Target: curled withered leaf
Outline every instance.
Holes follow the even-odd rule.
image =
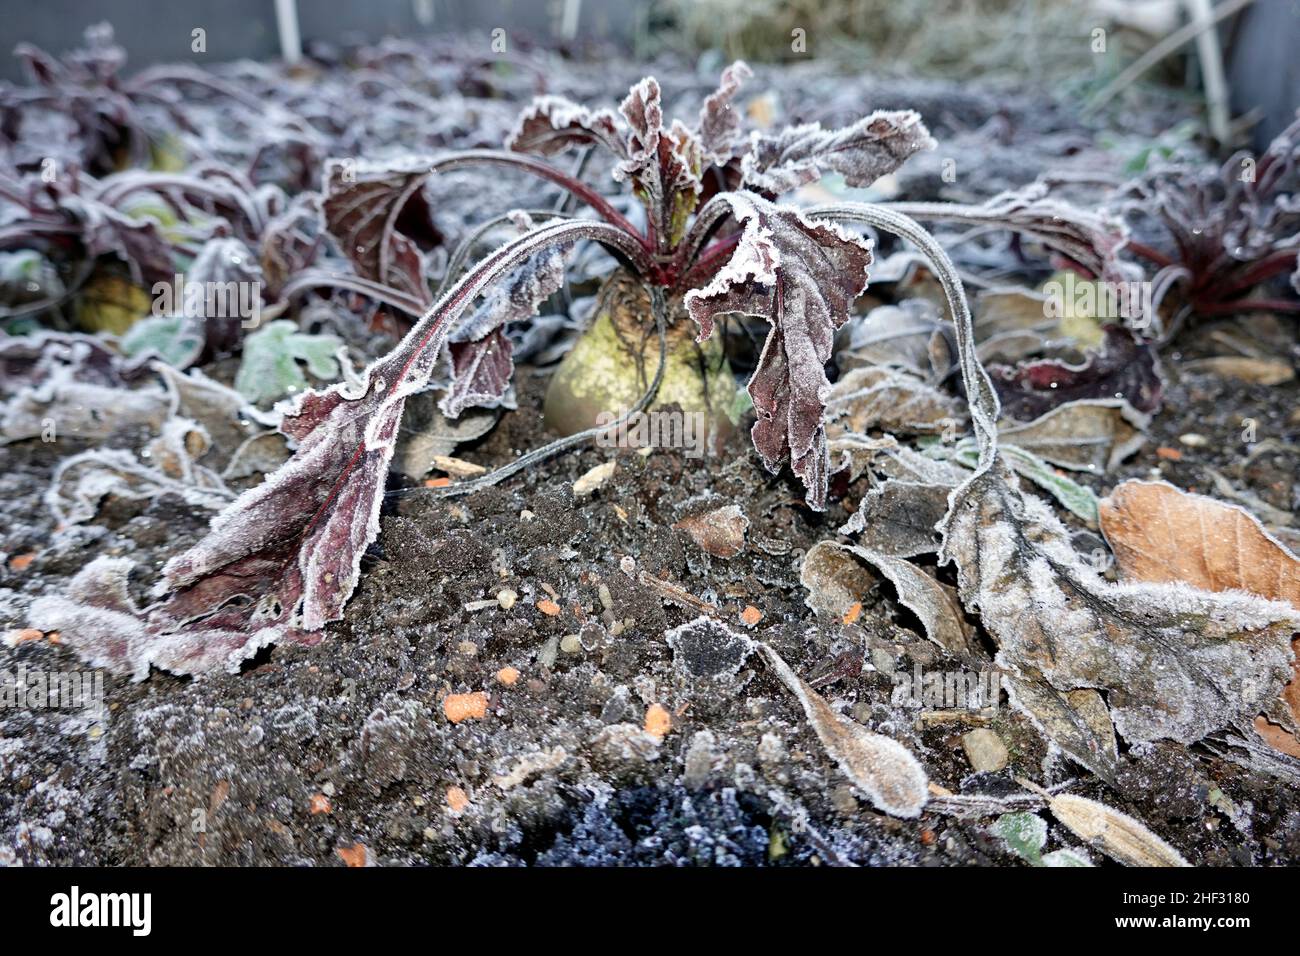
[[[852,546],[840,546],[870,564],[894,585],[900,602],[917,616],[923,626],[926,637],[950,654],[963,657],[969,650],[960,607],[939,582],[908,561],[884,555],[867,548]]]
[[[891,479],[879,484],[864,495],[857,509],[846,524],[839,529],[842,534],[868,534],[872,549],[887,556],[905,558],[937,551],[939,546],[936,528],[947,512],[951,485]]]
[[[671,248],[684,235],[690,214],[694,211],[702,186],[703,153],[699,139],[680,120],[665,126],[659,85],[653,77],[647,77],[634,86],[619,108],[630,129],[626,159],[615,168],[615,178],[620,181],[630,179],[652,218],[652,225],[663,249]]]
[[[1021,363],[1015,367],[991,366],[988,371],[1000,397],[1003,413],[1022,421],[1030,421],[1067,402],[1085,399],[1125,399],[1137,412],[1150,413],[1160,409],[1163,387],[1158,359],[1153,345],[1122,326],[1106,325],[1103,348],[1078,365],[1047,359]]]
[[[765,318],[771,325],[757,368],[747,387],[758,418],[750,434],[765,466],[775,474],[786,459],[807,488],[806,502],[815,510],[826,509],[829,459],[822,415],[830,385],[824,370],[832,351],[834,332],[847,320],[851,303],[866,287],[871,245],[834,224],[813,222],[792,208],[778,207],[758,197],[728,192],[717,197],[729,204],[743,231],[730,260],[706,287],[689,292],[684,300],[704,339],[712,332],[715,315],[739,313]]]
[[[1246,592],[1269,600],[1286,602],[1300,612],[1300,560],[1264,529],[1256,518],[1240,507],[1182,491],[1167,483],[1131,480],[1121,483],[1100,505],[1101,530],[1114,553],[1118,570],[1125,580],[1148,582],[1180,582],[1209,592]],[[1282,693],[1279,705],[1268,708],[1274,727],[1262,719],[1256,726],[1275,749],[1300,757],[1300,660],[1293,663],[1292,679]]]
[[[1300,624],[1300,614],[1288,605],[1237,594],[1213,594],[1178,584],[1108,584],[1076,554],[1062,525],[1044,501],[1021,493],[999,468],[979,473],[954,493],[951,511],[943,526],[942,560],[956,562],[963,604],[977,610],[999,647],[998,663],[1014,672],[1030,666],[1061,692],[1091,687],[1107,692],[1116,729],[1130,741],[1168,738],[1190,744],[1214,730],[1254,716],[1275,701],[1291,671],[1291,635]]]
[[[591,111],[563,97],[548,94],[535,99],[520,115],[515,127],[506,140],[505,147],[510,150],[548,156],[578,147],[598,144],[610,150],[617,156],[626,157],[625,132],[621,129],[618,116],[608,109]]]
[[[818,122],[787,128],[774,135],[755,131],[749,151],[742,160],[744,182],[750,188],[775,195],[785,193],[818,179],[827,172],[840,173],[849,186],[867,186],[895,170],[914,153],[935,145],[919,115],[912,111],[876,111],[848,127],[836,130],[824,130]]]
[[[1156,867],[1186,867],[1191,866],[1176,850],[1137,820],[1100,802],[1070,794],[1061,794],[1050,798],[1049,805],[1053,815],[1081,839],[1121,863],[1131,866]]]
[[[760,648],[773,671],[796,697],[827,752],[854,784],[866,794],[876,808],[894,816],[914,818],[920,815],[929,796],[927,774],[914,756],[898,742],[886,736],[869,732],[859,724],[836,713],[819,694],[800,679],[776,651],[766,644],[759,644]]]

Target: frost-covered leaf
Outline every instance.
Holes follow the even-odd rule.
[[[155,500],[167,493],[176,494],[193,507],[216,510],[226,506],[234,496],[213,476],[207,475],[201,480],[194,474],[192,462],[187,454],[173,459],[182,474],[170,475],[156,467],[144,464],[134,455],[122,449],[96,449],[65,458],[56,469],[45,501],[61,524],[76,524],[94,519],[104,497],[138,500]],[[154,445],[154,458],[161,458],[162,445]]]
[[[1061,794],[1050,798],[1049,805],[1053,815],[1081,839],[1124,865],[1147,867],[1186,867],[1190,865],[1176,850],[1137,820],[1100,802],[1069,794]]]
[[[1015,445],[999,443],[999,448],[1003,458],[1017,474],[1030,480],[1049,493],[1067,510],[1091,524],[1095,524],[1098,519],[1098,501],[1091,489],[1072,480],[1036,456]],[[974,468],[975,462],[972,454],[970,463]]]
[[[1120,325],[1108,325],[1104,327],[1105,343],[1101,351],[1090,355],[1081,365],[1075,365],[1048,359],[1022,363],[1013,368],[990,366],[989,373],[998,391],[1004,413],[1022,421],[1032,421],[1056,406],[1082,399],[1124,399],[1139,412],[1150,413],[1158,410],[1161,403],[1163,384],[1154,346]]]
[[[773,671],[796,697],[827,752],[854,784],[866,794],[876,808],[894,816],[914,818],[920,815],[928,798],[928,781],[924,770],[914,756],[898,742],[886,736],[869,732],[858,723],[838,714],[806,683],[799,678],[774,649],[764,643],[759,645]]]
[[[407,216],[425,229],[430,229],[427,203],[421,190],[431,173],[428,160],[412,159],[397,163],[371,165],[339,160],[327,161],[324,173],[326,186],[323,210],[328,230],[362,277],[393,288],[423,304],[431,304],[432,297],[427,280],[424,256],[414,238],[398,229],[398,219]]]
[[[1041,865],[1041,851],[1047,840],[1047,823],[1040,817],[1030,812],[1018,812],[1003,815],[994,823],[993,830],[1016,855],[1033,865]]]
[[[753,72],[745,62],[737,60],[723,70],[718,89],[706,98],[701,108],[697,125],[700,141],[706,156],[716,165],[725,165],[734,155],[735,142],[740,129],[740,119],[732,101],[745,81],[753,77]]]
[[[1062,848],[1043,855],[1041,859],[1042,866],[1059,868],[1070,867],[1092,867],[1093,865],[1087,857],[1069,848]]]
[[[185,369],[197,361],[204,348],[204,334],[201,320],[177,314],[158,316],[147,316],[134,323],[121,340],[121,347],[127,356],[133,358],[157,358],[177,369]]]
[[[536,98],[520,115],[515,127],[506,140],[505,147],[513,151],[549,156],[574,148],[591,145],[601,145],[620,158],[626,158],[625,133],[616,114],[606,109],[591,111],[563,97],[549,95]]]
[[[1181,583],[1209,592],[1244,592],[1274,601],[1285,602],[1300,611],[1300,560],[1264,529],[1256,518],[1240,507],[1182,491],[1167,483],[1131,480],[1119,484],[1101,504],[1100,528],[1113,551],[1121,577],[1127,581]],[[1300,658],[1293,663],[1291,679],[1280,698],[1255,725],[1275,749],[1300,757]],[[1293,650],[1300,655],[1300,638],[1293,643]]]
[[[505,325],[531,318],[543,302],[564,284],[565,262],[570,247],[551,247],[532,256],[509,276],[489,290],[452,336],[449,348],[452,374],[451,383],[439,407],[448,418],[456,418],[468,407],[502,408],[513,378],[512,343],[505,333]],[[532,219],[521,213],[516,221],[522,234],[533,228]]]
[[[846,327],[850,335],[836,353],[836,363],[842,369],[852,369],[861,365],[886,366],[907,371],[932,384],[947,374],[952,364],[946,324],[940,317],[934,305],[927,300],[914,298],[892,305],[879,306]],[[874,273],[875,282],[881,281],[878,268]]]
[[[1013,707],[1026,716],[1034,727],[1051,743],[1069,757],[1104,780],[1115,783],[1118,766],[1117,743],[1109,712],[1102,697],[1097,691],[1085,688],[1066,692],[1057,691],[1035,668],[1022,664],[1018,674],[1006,673],[1002,675],[1002,684]]]
[[[303,363],[314,378],[328,381],[339,377],[339,366],[335,356],[342,343],[337,337],[330,335],[316,335],[300,332],[295,322],[287,320],[275,320],[251,335],[244,342],[243,356],[235,381],[235,389],[250,402],[257,403],[274,400],[303,391],[308,384],[299,363]]]
[[[848,127],[836,130],[824,130],[818,122],[788,127],[775,134],[754,131],[750,148],[742,161],[745,186],[778,196],[814,181],[829,171],[841,174],[849,186],[869,186],[879,178],[892,172],[914,153],[935,145],[919,115],[911,111],[876,111]]]
[[[831,387],[826,400],[826,433],[833,438],[847,432],[864,435],[873,430],[881,430],[896,434],[934,434],[943,431],[962,415],[958,402],[948,394],[912,375],[879,367],[861,367],[848,371]]]
[[[1021,493],[1000,469],[978,472],[954,494],[952,508],[944,526],[941,560],[956,562],[962,598],[968,610],[977,610],[999,647],[997,662],[1014,673],[1030,667],[1061,692],[1093,687],[1107,693],[1117,731],[1133,742],[1169,738],[1188,744],[1219,728],[1254,716],[1275,700],[1291,670],[1290,634],[1300,625],[1300,615],[1288,605],[1239,595],[1203,593],[1179,584],[1108,584],[1074,552],[1064,527],[1042,500]]]
[[[900,603],[913,612],[922,623],[926,637],[951,655],[961,657],[969,650],[960,607],[939,582],[908,561],[883,555],[866,548],[848,545],[838,545],[870,564],[894,585]]]
[[[1117,399],[1084,399],[1057,406],[1038,418],[1026,423],[1004,422],[999,432],[999,442],[1014,445],[1062,468],[1100,473],[1113,469],[1146,441],[1142,430],[1149,424],[1149,416],[1135,410],[1126,401]]]
[[[888,557],[906,558],[937,551],[939,546],[937,526],[947,512],[949,494],[953,485],[926,483],[893,479],[875,486],[864,496],[849,521],[839,529],[842,534],[863,536],[873,550]]]
[[[502,247],[468,273],[391,351],[367,367],[358,380],[300,394],[282,405],[281,431],[295,446],[294,456],[261,484],[243,493],[214,519],[205,538],[164,566],[158,601],[148,609],[143,627],[160,650],[147,652],[147,660],[181,673],[200,673],[221,665],[232,666],[272,641],[315,642],[326,622],[339,618],[356,585],[364,552],[378,533],[379,508],[407,398],[427,388],[449,328],[484,289],[510,273],[519,263],[547,246],[588,237],[633,253],[637,249],[619,228],[581,220],[541,228]],[[97,645],[114,639],[107,623],[87,640]]]
[[[706,287],[689,292],[684,300],[704,339],[711,334],[715,317],[729,312],[764,317],[771,325],[757,368],[747,387],[758,418],[750,434],[767,469],[775,473],[787,458],[807,488],[806,501],[814,510],[825,510],[829,465],[823,414],[830,385],[824,369],[831,356],[834,332],[847,320],[851,303],[865,289],[871,256],[870,244],[831,224],[811,222],[795,209],[776,206],[752,195],[722,193],[744,231],[728,263]]]
[[[619,108],[630,129],[626,159],[615,168],[615,178],[620,181],[630,180],[635,191],[644,204],[662,249],[672,249],[684,234],[689,217],[694,210],[701,190],[704,158],[700,141],[691,130],[678,120],[665,127],[659,85],[653,77],[647,77],[633,87]]]
[[[20,388],[0,409],[0,444],[44,435],[99,440],[111,439],[136,429],[158,430],[169,415],[169,400],[163,389],[151,384],[135,389],[109,386],[79,380],[73,366],[59,365],[37,385]]]

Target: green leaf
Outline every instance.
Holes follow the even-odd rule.
[[[235,380],[235,389],[254,404],[277,399],[306,388],[308,384],[299,363],[303,363],[314,377],[328,381],[337,378],[340,372],[335,354],[343,344],[337,337],[329,335],[313,335],[299,332],[295,322],[277,319],[245,339],[243,359]]]
[[[1041,858],[1042,865],[1046,867],[1092,867],[1093,865],[1088,859],[1071,849],[1063,848],[1044,854]]]
[[[1033,482],[1049,493],[1064,507],[1083,520],[1094,524],[1099,523],[1098,499],[1091,490],[1060,474],[1049,464],[1031,453],[1017,446],[999,443],[998,447],[1005,460],[1017,474]],[[973,469],[977,463],[977,452],[972,442],[966,440],[961,443],[952,455],[952,460]]]
[[[132,358],[152,352],[173,368],[184,369],[196,361],[203,349],[204,337],[199,323],[182,315],[147,316],[133,324],[122,338],[120,344],[126,355]]]
[[[1008,848],[1032,865],[1042,865],[1042,857],[1041,850],[1047,839],[1047,824],[1043,819],[1027,811],[1001,815],[994,825],[993,831],[1007,844]]]

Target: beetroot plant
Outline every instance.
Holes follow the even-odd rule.
[[[471,150],[377,166],[336,159],[326,166],[325,223],[357,270],[352,278],[304,268],[283,285],[284,300],[314,286],[347,286],[417,317],[399,344],[350,381],[302,393],[282,405],[281,430],[296,449],[289,461],[218,514],[204,539],[166,564],[155,604],[139,611],[127,595],[128,562],[105,558],[93,563],[47,611],[59,612],[84,653],[115,670],[143,676],[151,665],[182,673],[232,667],[273,641],[316,642],[325,623],[339,618],[357,582],[363,554],[377,535],[385,485],[407,398],[427,388],[444,354],[453,374],[442,408],[452,418],[467,406],[497,404],[508,387],[513,367],[506,323],[527,317],[564,282],[565,256],[578,242],[596,243],[618,261],[601,297],[613,335],[648,344],[648,363],[629,361],[626,380],[611,372],[594,397],[579,395],[585,381],[559,376],[565,405],[587,403],[563,439],[480,479],[452,486],[457,494],[500,480],[542,456],[596,436],[591,410],[621,407],[631,381],[639,395],[623,417],[647,407],[676,375],[674,401],[683,402],[689,381],[710,402],[708,376],[686,374],[686,350],[708,341],[725,315],[760,317],[770,326],[747,389],[754,406],[753,445],[769,472],[787,465],[803,484],[808,507],[824,511],[832,465],[823,424],[833,338],[867,284],[873,244],[843,222],[894,233],[916,245],[943,286],[955,322],[961,372],[984,471],[996,455],[997,397],[975,355],[970,317],[956,271],[936,241],[899,208],[853,202],[802,210],[780,198],[832,171],[851,186],[867,186],[933,142],[914,111],[876,112],[841,130],[810,124],[743,136],[732,100],[750,70],[737,62],[691,123],[664,120],[659,85],[650,77],[635,85],[618,110],[590,110],[558,97],[541,97],[523,112],[504,150]],[[471,167],[523,172],[562,188],[586,213],[522,211],[488,220],[449,260],[443,292],[434,299],[415,228],[427,178]],[[1115,241],[1061,207],[1029,194],[1005,199],[993,212],[958,208],[953,216],[991,216],[1100,272]],[[624,212],[599,189],[556,164],[570,152],[604,155],[614,182],[636,198],[642,213]],[[462,271],[478,236],[511,219],[521,233]],[[917,213],[943,219],[944,210],[926,205]]]

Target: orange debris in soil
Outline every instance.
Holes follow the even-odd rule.
[[[510,665],[499,670],[495,675],[498,682],[506,686],[513,686],[518,680],[520,676],[520,672],[515,668]]]
[[[657,738],[662,738],[671,730],[672,722],[669,712],[661,705],[656,703],[647,708],[644,725],[644,731]]]
[[[487,715],[488,696],[484,691],[464,694],[451,694],[444,699],[443,706],[445,717],[454,724],[467,719],[480,719]]]
[[[752,627],[759,623],[763,616],[762,612],[752,605],[747,605],[742,611],[740,616],[743,623],[748,626]]]
[[[430,488],[437,488],[448,487],[451,483],[451,479],[447,477],[436,478],[426,479],[424,482],[424,486]]]
[[[854,602],[847,612],[843,615],[842,622],[846,625],[851,625],[857,622],[861,615],[863,608],[861,602]]]
[[[367,866],[368,850],[363,844],[358,843],[351,847],[341,847],[336,849],[337,854],[349,868],[358,868]]]
[[[1182,453],[1178,449],[1165,446],[1161,446],[1156,449],[1156,456],[1165,460],[1174,461],[1178,461],[1182,459]]]
[[[25,571],[32,563],[35,559],[36,553],[28,553],[13,556],[8,563],[11,570],[18,572]]]
[[[538,601],[536,607],[543,613],[549,616],[557,616],[561,610],[558,604],[549,598]]]
[[[451,810],[455,813],[459,814],[468,806],[470,801],[468,795],[464,789],[456,786],[452,786],[447,789],[446,796],[447,802]]]
[[[323,813],[328,814],[332,812],[332,805],[329,799],[322,793],[316,793],[310,799],[310,814],[314,815]]]

